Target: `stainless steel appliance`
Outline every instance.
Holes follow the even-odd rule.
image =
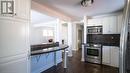
[[[91,37],[90,35],[91,38],[91,39],[89,38],[87,41],[88,42],[85,48],[85,60],[89,62],[94,63],[101,64],[102,62],[102,45],[100,44],[94,44],[94,41],[93,44],[89,42],[93,42],[91,41],[96,40],[92,38],[92,34],[93,35],[96,34],[102,34],[102,26],[88,26],[87,29],[87,34],[89,34],[89,35],[86,36],[89,37],[89,36],[91,33]]]
[[[130,31],[129,31],[130,27],[128,27],[130,22],[129,18],[130,20],[130,0],[126,0],[124,11],[123,17],[122,20],[123,18],[122,23],[122,28],[120,40],[120,49],[119,54],[120,52],[119,57],[120,55],[119,59],[120,57],[119,64],[119,73],[130,73],[130,34],[128,32],[130,32]]]
[[[102,26],[88,26],[87,29],[87,34],[102,34]]]
[[[102,58],[102,48],[101,44],[88,44],[86,45],[85,54],[85,60],[89,62],[94,63],[101,64]]]

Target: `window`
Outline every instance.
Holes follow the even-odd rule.
[[[53,36],[53,30],[49,30],[45,29],[47,30],[43,30],[43,36]]]

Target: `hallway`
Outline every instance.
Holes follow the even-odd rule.
[[[77,51],[79,52],[73,52],[73,57],[68,59],[68,67],[65,71],[65,69],[63,69],[63,67],[62,63],[58,64],[57,68],[56,66],[55,66],[41,73],[118,73],[118,69],[116,68],[104,65],[100,65],[88,63],[85,63],[80,61],[81,57],[81,51]]]

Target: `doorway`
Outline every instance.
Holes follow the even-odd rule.
[[[76,36],[77,39],[77,50],[81,50],[82,48],[83,36],[84,32],[83,34],[83,27],[82,23],[78,24],[76,26],[77,31],[76,29],[77,37]]]
[[[82,48],[82,30],[79,29],[78,32],[78,50],[81,50]]]

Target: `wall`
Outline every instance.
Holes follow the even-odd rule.
[[[49,41],[47,40],[51,38],[54,39],[54,36],[43,36],[43,30],[45,29],[54,31],[54,28],[52,27],[33,27],[32,25],[31,29],[30,34],[31,32],[30,37],[30,41],[31,45],[36,44],[47,43]],[[54,33],[54,32],[53,31],[53,33]]]

